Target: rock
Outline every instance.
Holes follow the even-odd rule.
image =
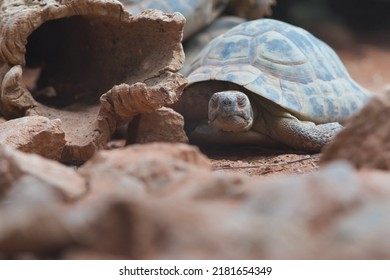
[[[200,170],[209,170],[210,164],[207,158],[199,152],[196,147],[183,144],[155,143],[150,144],[128,146],[124,148],[110,151],[101,151],[92,158],[78,170],[81,175],[85,177],[92,190],[101,191],[112,192],[116,189],[121,190],[130,190],[136,196],[142,195],[146,193],[160,195],[165,192],[167,187],[186,178],[189,174],[194,173]]]
[[[40,116],[34,116],[30,117],[24,117],[10,120],[0,124],[0,145],[6,145],[24,152],[37,154],[47,158],[57,160],[61,158],[61,154],[66,142],[65,139],[65,134],[61,127],[61,121],[57,119],[53,120],[49,120],[48,118]]]
[[[188,138],[184,130],[184,119],[181,115],[170,108],[163,107],[153,112],[140,115],[139,118],[136,129],[132,129],[134,120],[130,123],[128,133],[128,143],[131,142],[129,139],[135,139],[135,143],[167,142],[174,143],[188,143]]]
[[[117,0],[91,0],[79,1],[67,0],[61,1],[45,0],[39,1],[21,0],[16,4],[12,1],[0,1],[0,28],[2,32],[2,39],[0,43],[0,112],[8,119],[26,116],[38,115],[61,120],[66,140],[61,162],[86,161],[99,149],[105,146],[118,125],[126,123],[139,113],[147,113],[177,101],[187,80],[177,72],[183,64],[184,55],[181,43],[185,18],[178,13],[165,14],[157,10],[150,10],[135,16],[130,15]]]
[[[89,197],[79,202],[73,212],[82,213],[84,217],[88,217],[88,222],[72,226],[72,235],[79,237],[81,247],[74,247],[65,253],[65,258],[76,259],[85,257],[100,258],[164,259],[172,257],[182,259],[196,259],[228,257],[234,258],[234,251],[229,247],[230,233],[219,226],[220,219],[227,219],[235,207],[247,197],[244,180],[236,176],[225,174],[215,174],[204,168],[183,167],[178,176],[172,177],[169,184],[165,181],[161,182],[158,176],[154,177],[156,185],[160,182],[160,188],[148,189],[147,195],[136,195],[130,190],[119,189],[112,185],[106,193],[94,190],[94,200]],[[168,168],[173,166],[168,158]]]
[[[113,258],[150,259],[163,259],[171,257],[178,259],[192,259],[217,258],[223,256],[223,252],[232,248],[225,244],[229,242],[229,233],[218,230],[217,219],[220,215],[225,218],[226,208],[214,202],[210,208],[205,203],[201,206],[192,200],[161,199],[154,197],[142,200],[129,199],[124,196],[116,197],[109,200],[98,200],[94,203],[99,205],[99,215],[94,215],[87,226],[82,231],[78,231],[76,236],[82,236],[83,243],[77,250],[73,250],[65,257],[73,259],[88,252],[96,252],[100,254],[117,256]]]
[[[313,174],[264,179],[211,171],[209,161],[195,147],[183,144],[154,143],[130,146],[120,150],[100,151],[77,171],[85,178],[90,190],[84,197],[66,205],[52,182],[36,175],[16,176],[22,172],[16,170],[13,180],[9,172],[0,175],[0,186],[7,185],[9,181],[16,182],[0,198],[0,251],[10,253],[29,251],[39,258],[43,252],[56,252],[58,256],[70,259],[97,258],[128,259],[337,259],[390,259],[390,242],[386,241],[390,233],[390,190],[388,186],[390,172],[364,169],[358,171],[346,161],[333,162]],[[0,172],[17,164],[2,156],[8,153],[23,154],[6,147],[2,147]],[[25,155],[29,157],[39,157],[35,155]]]
[[[389,209],[390,193],[387,182],[390,180],[390,174],[386,172],[374,170],[368,171],[364,170],[359,173],[359,177],[362,187],[359,191],[357,199],[349,204],[344,214],[339,216],[336,213],[332,223],[329,223],[329,230],[323,232],[323,235],[318,236],[318,250],[321,254],[323,259],[389,259],[390,255],[390,243],[386,238],[390,233],[390,222]],[[334,208],[335,213],[339,212]]]
[[[42,254],[52,254],[73,243],[73,239],[67,227],[62,215],[64,211],[62,205],[64,201],[63,195],[53,188],[53,183],[33,174],[26,174],[18,177],[13,180],[12,189],[8,191],[7,195],[1,199],[0,208],[0,251],[14,257],[21,253],[33,253],[31,258],[36,258]],[[70,178],[70,184],[73,180]]]
[[[383,238],[390,233],[390,217],[386,214],[389,208],[390,190],[386,186],[386,181],[390,179],[390,173],[373,171],[357,173],[348,163],[334,163],[316,173],[304,177],[300,176],[295,176],[269,181],[265,184],[257,186],[257,192],[238,207],[234,214],[230,215],[230,219],[219,223],[235,237],[230,242],[235,251],[237,258],[274,259],[380,259],[389,257],[390,242],[382,242]]]
[[[354,170],[348,164],[336,164],[306,177],[294,176],[272,180],[257,186],[257,191],[239,206],[229,220],[224,221],[222,226],[234,236],[232,243],[238,257],[269,259],[315,259],[322,258],[321,251],[315,252],[319,245],[317,237],[322,231],[332,231],[333,222],[349,212],[350,210],[360,198],[361,184]]]
[[[346,126],[334,139],[329,145],[324,148],[320,161],[322,164],[339,159],[344,159],[350,162],[358,168],[364,167],[390,170],[390,124],[388,120],[390,117],[390,91],[383,94],[374,96],[364,108],[347,122]]]
[[[7,146],[0,146],[0,252],[15,256],[20,253],[30,252],[36,257],[42,254],[51,254],[74,243],[74,238],[71,234],[67,219],[66,212],[70,205],[87,193],[87,186],[84,179],[71,168],[62,165],[57,162],[32,154],[27,154],[13,149]]]
[[[96,252],[103,255],[119,258],[164,259],[354,259],[386,259],[390,257],[390,242],[383,241],[390,232],[390,217],[386,214],[389,210],[390,191],[387,186],[390,174],[385,172],[365,171],[358,173],[348,163],[335,163],[307,176],[293,176],[275,179],[264,182],[239,176],[224,175],[224,180],[217,179],[221,174],[202,177],[196,189],[186,183],[162,196],[134,197],[119,195],[108,200],[101,197],[95,204],[100,206],[99,214],[90,219],[89,227],[78,233],[84,237],[84,246],[77,251],[73,251],[66,257],[77,258]],[[190,188],[192,195],[183,196]]]
[[[5,194],[12,189],[15,184],[25,177],[32,177],[44,185],[48,185],[59,193],[65,201],[75,201],[87,193],[87,187],[83,178],[72,169],[52,160],[49,160],[37,155],[23,153],[6,146],[0,146],[0,187],[1,185],[0,194]],[[40,186],[36,183],[37,188]]]

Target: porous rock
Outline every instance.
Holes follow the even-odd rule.
[[[51,0],[38,1],[19,0],[17,1],[0,1],[0,27],[1,31],[0,44],[0,111],[7,119],[31,115],[38,115],[61,120],[66,142],[61,161],[85,161],[91,157],[95,151],[105,145],[118,124],[129,121],[137,114],[149,112],[176,101],[186,83],[185,77],[177,73],[184,61],[184,53],[181,45],[182,31],[185,20],[179,13],[165,14],[157,10],[144,12],[137,16],[131,16],[118,1],[112,0],[59,1]]]
[[[134,139],[135,143],[167,142],[174,143],[188,143],[188,138],[184,130],[184,119],[181,115],[170,108],[164,107],[150,113],[146,113],[139,116],[139,120],[135,128],[134,125],[135,121],[129,124],[128,137],[130,139]]]
[[[0,145],[6,145],[24,152],[39,154],[40,155],[47,158],[56,160],[60,159],[64,147],[66,142],[65,139],[65,134],[61,127],[61,121],[57,119],[53,120],[40,116],[33,116],[29,117],[23,117],[7,121],[3,123],[0,123]]]
[[[320,161],[323,164],[333,160],[342,159],[349,161],[355,166],[359,168],[365,167],[390,170],[390,124],[388,121],[390,117],[390,89],[381,94],[375,95],[361,111],[347,122],[346,126],[333,140],[329,145],[324,148]]]

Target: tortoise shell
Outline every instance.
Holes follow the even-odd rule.
[[[256,95],[267,99],[282,107],[301,120],[308,120],[318,123],[335,122],[333,121],[343,122],[365,104],[371,94],[352,79],[338,56],[328,45],[321,41],[305,30],[286,23],[270,19],[260,19],[243,23],[233,28],[210,42],[201,52],[192,65],[188,78],[190,86],[196,83],[213,80],[230,82],[243,87]]]

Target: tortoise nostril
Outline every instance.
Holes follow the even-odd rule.
[[[224,99],[223,101],[222,99],[222,104],[225,106],[231,106],[232,105],[232,101],[229,99]]]

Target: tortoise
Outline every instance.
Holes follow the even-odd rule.
[[[188,84],[175,108],[185,119],[186,132],[193,143],[200,144],[250,144],[277,147],[285,146],[310,153],[319,152],[343,126],[344,122],[364,105],[372,94],[355,82],[350,76],[337,54],[325,43],[303,29],[274,19],[258,19],[240,24],[209,42],[192,64],[188,80]]]

